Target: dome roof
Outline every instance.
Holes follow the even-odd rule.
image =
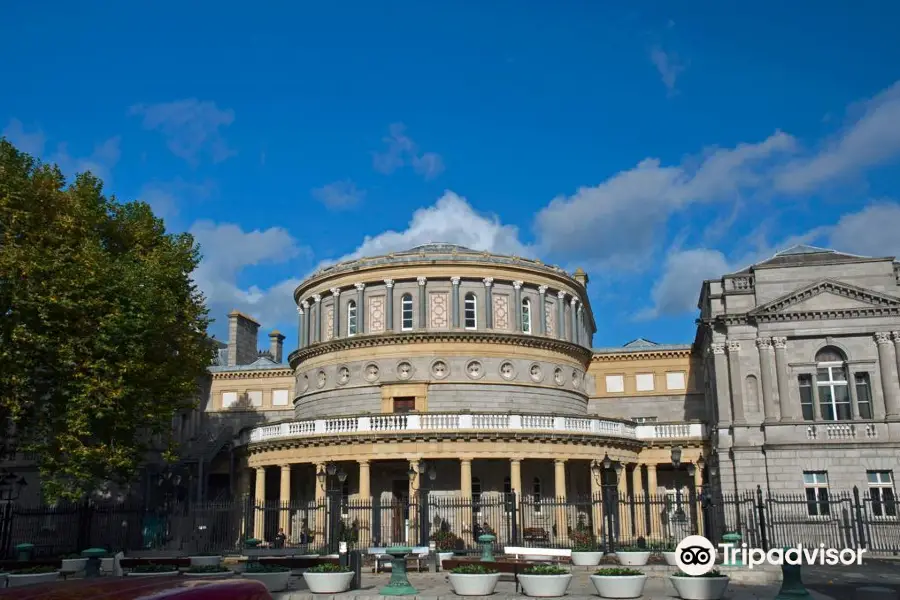
[[[449,253],[462,251],[465,252],[473,252],[473,250],[464,246],[455,244],[440,242],[434,242],[416,246],[405,251],[402,253],[418,253],[422,252],[429,253]]]

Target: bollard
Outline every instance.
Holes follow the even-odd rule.
[[[22,543],[15,546],[17,561],[22,562],[28,562],[32,560],[34,545],[30,543]]]
[[[349,553],[349,565],[354,575],[351,581],[350,589],[360,589],[361,585],[362,555],[361,550],[354,550]]]
[[[82,551],[81,556],[88,559],[85,568],[85,578],[95,578],[100,576],[102,562],[100,561],[107,553],[105,549],[99,548],[92,548]]]
[[[348,566],[349,561],[348,554],[348,547],[347,542],[341,541],[343,542],[339,542],[339,547],[338,551],[339,555],[339,564],[342,568]]]
[[[742,537],[739,533],[735,532],[723,534],[722,539],[725,544],[731,544],[732,549],[736,550],[740,548]],[[735,554],[733,562],[724,561],[723,564],[727,566],[742,566],[742,563],[739,557]]]
[[[496,538],[494,535],[486,534],[478,537],[478,541],[482,546],[482,552],[481,561],[486,562],[496,562],[492,552],[492,545]]]
[[[781,588],[774,600],[795,600],[805,598],[811,598],[811,595],[804,585],[802,581],[801,565],[791,565],[784,562],[782,566],[783,580]],[[785,553],[789,548],[784,548]]]
[[[412,586],[408,580],[406,564],[406,556],[412,552],[412,548],[403,546],[388,547],[385,552],[392,556],[392,568],[391,577],[388,585],[381,589],[379,593],[385,596],[404,596],[417,594],[418,590]]]

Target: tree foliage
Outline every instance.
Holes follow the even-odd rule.
[[[90,174],[80,174],[69,186],[57,166],[42,164],[0,138],[0,409],[12,428],[0,435],[15,435],[19,451],[36,453],[46,497],[78,499],[104,481],[127,482],[133,479],[140,465],[160,442],[167,448],[171,441],[173,414],[196,403],[199,382],[214,353],[206,334],[208,319],[203,297],[190,278],[201,257],[190,234],[169,234],[147,204],[140,202],[121,203],[102,194],[102,182]]]

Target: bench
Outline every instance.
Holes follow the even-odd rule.
[[[383,570],[383,566],[391,563],[392,557],[387,553],[387,547],[370,547],[367,552],[368,555],[375,557],[374,569],[374,573],[379,573],[379,569]],[[420,572],[422,569],[422,562],[428,560],[430,552],[429,547],[414,547],[406,559],[408,564],[413,561],[416,565],[416,570]]]
[[[519,559],[523,558],[527,561],[531,561],[536,562],[540,561],[549,562],[563,562],[562,559],[571,559],[571,549],[546,548],[522,547],[504,547],[504,554]]]

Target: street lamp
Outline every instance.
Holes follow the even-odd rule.
[[[327,492],[333,492],[338,491],[341,489],[328,484],[333,482],[335,477],[342,484],[347,480],[347,473],[334,462],[329,462],[317,472],[316,476],[323,490]]]
[[[0,476],[0,500],[10,502],[16,501],[20,496],[23,488],[28,484],[23,476],[16,476],[13,472],[3,469]]]

